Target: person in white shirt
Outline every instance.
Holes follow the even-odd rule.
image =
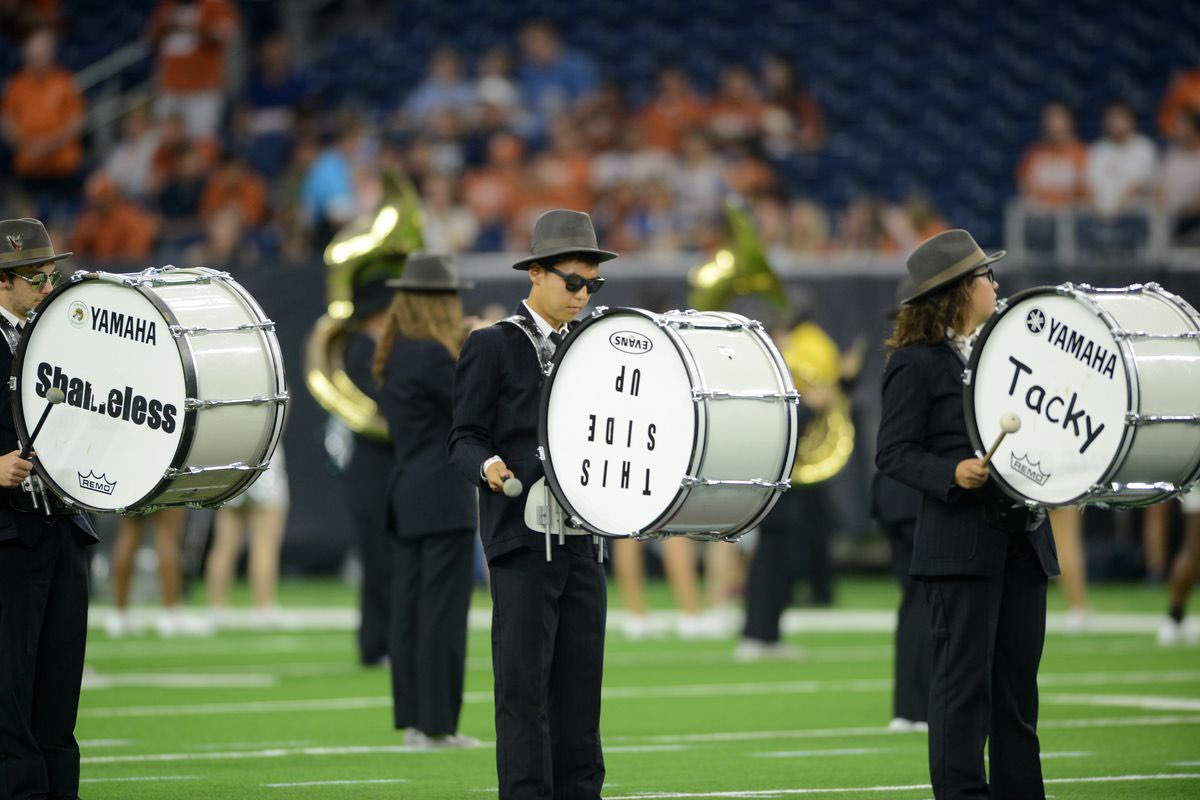
[[[1149,137],[1137,131],[1135,116],[1128,105],[1117,102],[1106,107],[1103,120],[1104,137],[1089,147],[1086,175],[1087,188],[1094,208],[1103,217],[1111,219],[1130,209],[1131,205],[1140,199],[1148,197],[1153,188],[1158,166],[1158,157],[1155,144]]]

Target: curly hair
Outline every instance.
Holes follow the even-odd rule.
[[[969,274],[950,286],[910,304],[903,305],[896,316],[891,337],[884,343],[889,354],[902,347],[917,344],[936,344],[945,340],[947,329],[958,330],[965,322],[971,306],[971,285],[974,276]]]
[[[430,340],[438,342],[445,346],[455,360],[459,357],[466,333],[461,302],[457,292],[413,292],[401,290],[397,292],[386,312],[385,326],[375,353],[372,370],[376,380],[382,382],[382,376],[397,336],[415,340]]]

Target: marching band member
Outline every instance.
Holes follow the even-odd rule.
[[[997,286],[990,265],[1005,253],[986,255],[965,230],[948,230],[925,241],[908,257],[907,266],[916,288],[896,317],[884,377],[876,463],[881,472],[922,492],[915,533],[911,575],[924,582],[931,611],[932,670],[929,703],[929,755],[932,784],[936,799],[994,798],[998,800],[1038,800],[1045,797],[1039,755],[1037,673],[1044,642],[1047,577],[1059,573],[1052,537],[1044,516],[1008,501],[989,480],[988,468],[973,454],[964,416],[962,375],[976,329],[995,312]],[[982,761],[986,741],[990,760],[990,782]]]
[[[30,474],[33,462],[21,458],[7,379],[0,384],[0,455],[0,800],[26,800],[34,797],[77,798],[80,773],[80,753],[74,736],[83,672],[89,596],[85,548],[99,541],[90,520],[50,497],[50,509],[26,510],[20,485]],[[56,254],[42,222],[32,219],[0,220],[0,325],[8,346],[0,346],[0,374],[11,374],[13,357],[27,314],[35,309],[58,281],[53,262],[72,254]]]
[[[537,456],[539,400],[543,376],[541,361],[561,340],[571,323],[603,284],[599,265],[617,254],[599,249],[589,215],[562,209],[545,212],[534,224],[531,254],[512,266],[529,272],[530,292],[514,317],[473,333],[466,341],[455,375],[453,427],[449,439],[450,456],[460,472],[481,489],[480,512],[481,535],[490,570],[493,605],[492,637],[499,788],[499,800],[566,798],[599,800],[605,774],[599,727],[607,581],[590,536],[565,536],[565,544],[556,544],[548,561],[543,537],[524,525],[525,494],[513,499],[501,494],[506,479],[518,479],[528,487],[544,474]]]
[[[468,614],[473,586],[476,513],[475,492],[455,475],[445,449],[451,423],[451,386],[465,331],[459,292],[471,285],[459,282],[448,256],[413,254],[406,261],[402,278],[387,283],[398,290],[386,314],[383,331],[375,354],[374,374],[381,387],[378,398],[394,446],[394,465],[389,480],[389,529],[393,535],[389,649],[395,728],[405,731],[405,745],[457,747],[477,745],[478,741],[457,732],[464,685]]]

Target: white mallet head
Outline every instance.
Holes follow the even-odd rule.
[[[1008,413],[1002,416],[1000,420],[1000,426],[1002,431],[1006,434],[1011,434],[1019,431],[1021,424],[1020,418],[1016,414]]]
[[[65,401],[65,394],[61,388],[57,387],[52,387],[47,390],[45,397],[50,404],[59,404]]]

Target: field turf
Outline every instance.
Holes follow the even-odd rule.
[[[288,582],[280,592],[284,608],[325,608],[325,626],[261,632],[234,629],[211,638],[159,638],[152,633],[110,641],[100,627],[104,604],[94,606],[84,693],[77,732],[83,755],[81,796],[87,800],[297,798],[484,798],[496,796],[488,635],[478,624],[472,629],[462,730],[484,741],[471,751],[406,749],[391,724],[387,671],[357,666],[350,624],[352,593],[338,583]],[[887,798],[929,800],[924,733],[889,733],[891,646],[886,614],[897,597],[884,580],[842,581],[838,607],[831,612],[792,612],[789,642],[802,650],[796,661],[741,664],[732,660],[733,639],[687,643],[671,638],[629,642],[611,625],[606,656],[603,731],[608,769],[604,798]],[[1048,795],[1058,798],[1200,798],[1200,648],[1157,648],[1152,631],[1162,608],[1164,589],[1094,586],[1095,629],[1081,636],[1051,631],[1042,665],[1041,743]],[[1061,602],[1052,589],[1051,626],[1057,629]],[[486,594],[477,597],[475,617],[486,619]],[[666,609],[670,601],[658,587],[655,604]]]

